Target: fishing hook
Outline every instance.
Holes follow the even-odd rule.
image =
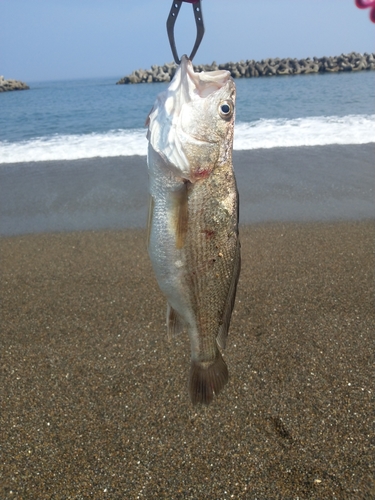
[[[178,55],[175,42],[174,33],[174,26],[180,9],[183,2],[187,2],[192,4],[195,20],[197,32],[195,43],[189,58],[192,61],[198,49],[203,37],[205,31],[204,26],[201,5],[201,0],[174,0],[169,14],[167,20],[166,24],[169,41],[175,62],[179,65],[181,61]]]

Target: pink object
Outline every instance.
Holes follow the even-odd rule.
[[[373,23],[375,23],[375,0],[355,0],[355,3],[358,8],[363,9],[370,8],[370,18]]]

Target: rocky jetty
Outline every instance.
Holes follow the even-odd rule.
[[[11,79],[6,80],[3,76],[0,76],[0,92],[3,92],[17,90],[24,90],[29,89],[29,86],[23,82]]]
[[[194,65],[195,71],[210,71],[222,69],[230,71],[233,78],[245,78],[266,76],[293,75],[316,73],[371,70],[375,70],[375,53],[369,53],[362,54],[354,52],[344,55],[329,57],[298,59],[286,58],[282,59],[278,58],[270,58],[259,61],[250,60],[242,61],[236,63],[232,62],[221,64],[214,62],[210,65]],[[118,81],[117,84],[149,83],[156,82],[169,82],[173,77],[176,70],[176,64],[172,62],[160,66],[154,65],[148,70],[139,69]]]

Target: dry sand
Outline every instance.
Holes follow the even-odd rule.
[[[185,335],[168,342],[164,326],[165,302],[158,290],[145,249],[144,229],[16,236],[1,239],[1,460],[0,499],[134,499],[138,498],[195,499],[375,499],[374,456],[373,342],[374,338],[374,224],[370,221],[357,222],[264,224],[241,227],[243,266],[226,354],[230,375],[229,384],[209,408],[192,407],[188,399],[189,345]]]

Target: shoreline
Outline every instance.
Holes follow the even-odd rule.
[[[165,326],[165,301],[158,289],[146,250],[146,231],[142,229],[39,234],[0,238],[2,284],[0,291],[2,310],[1,354],[2,370],[0,425],[3,431],[3,450],[1,498],[44,498],[48,496],[110,498],[298,498],[311,500],[325,498],[372,498],[375,494],[373,449],[373,334],[375,327],[373,290],[375,225],[371,222],[270,223],[241,226],[242,268],[225,356],[230,376],[229,384],[209,408],[191,407],[188,396],[189,344],[185,334],[168,341]]]
[[[148,201],[148,183],[146,157],[140,156],[115,157],[9,164],[0,164],[0,236],[60,231],[116,229],[146,226]],[[345,145],[311,146],[234,151],[233,160],[240,197],[240,224],[250,224],[264,222],[358,220],[375,218],[373,183],[374,143],[360,145]]]

